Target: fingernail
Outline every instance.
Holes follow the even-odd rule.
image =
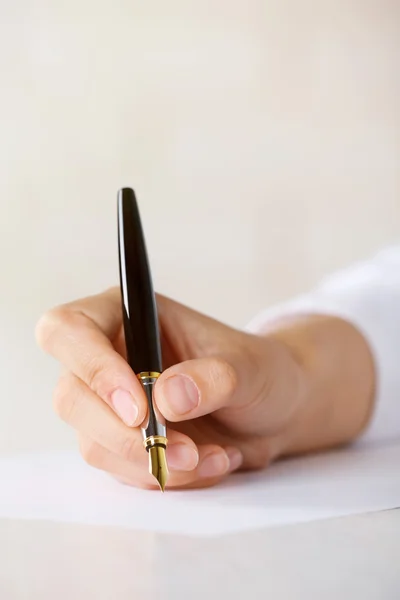
[[[228,457],[230,463],[229,470],[230,471],[234,471],[236,470],[242,465],[243,461],[243,456],[241,452],[236,448],[231,447],[233,448],[226,448],[225,451]]]
[[[199,458],[197,450],[194,448],[182,443],[178,443],[167,446],[167,459],[168,467],[176,471],[191,471],[196,468]]]
[[[228,457],[225,452],[218,452],[206,456],[202,461],[199,467],[198,472],[201,477],[213,477],[222,475],[226,473],[229,469],[229,465],[230,465]]]
[[[130,393],[122,389],[118,389],[113,392],[111,397],[111,401],[114,408],[117,413],[124,422],[129,426],[133,426],[137,419],[139,411],[137,406]]]
[[[176,375],[168,378],[162,385],[161,392],[164,396],[166,402],[172,411],[177,415],[181,415],[189,412],[198,406],[200,400],[199,391],[192,379],[187,376],[181,375]]]

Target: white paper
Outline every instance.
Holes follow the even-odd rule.
[[[35,519],[121,527],[141,530],[199,536],[211,536],[321,519],[388,509],[400,506],[400,442],[383,447],[353,448],[338,452],[281,462],[262,472],[232,476],[223,484],[214,488],[196,491],[168,491],[164,494],[131,488],[118,483],[105,474],[88,467],[77,454],[52,454],[11,457],[0,459],[0,518]]]

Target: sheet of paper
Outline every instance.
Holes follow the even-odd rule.
[[[57,454],[20,456],[0,459],[0,518],[35,519],[111,526],[195,536],[211,536],[340,516],[388,509],[400,506],[400,442],[382,447],[354,448],[328,454],[280,462],[263,472],[232,476],[223,484],[211,489],[196,491],[167,491],[164,495],[155,491],[142,491],[119,484],[105,474],[90,468],[75,454]]]

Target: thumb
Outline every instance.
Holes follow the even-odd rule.
[[[218,412],[222,423],[246,434],[259,433],[266,435],[275,435],[293,416],[302,400],[303,395],[301,391],[304,386],[302,370],[285,347],[275,340],[250,335],[246,333],[234,332],[231,342],[232,351],[216,356],[211,356],[183,362],[168,369],[160,376],[155,388],[155,399],[158,407],[169,422],[181,422]]]
[[[227,335],[231,336],[230,345],[233,350],[213,356],[207,356],[185,361],[167,369],[160,377],[155,388],[155,399],[158,407],[167,420],[171,422],[183,421],[196,418],[228,408],[242,408],[253,403],[257,403],[257,399],[262,397],[262,391],[264,387],[265,373],[261,367],[261,357],[251,335],[234,331],[227,327]]]

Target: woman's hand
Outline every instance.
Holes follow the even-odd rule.
[[[372,360],[365,340],[349,323],[329,317],[304,317],[278,323],[259,337],[233,329],[162,296],[157,297],[165,370],[155,385],[155,401],[168,422],[168,444],[169,487],[196,487],[212,485],[237,469],[255,469],[264,467],[279,456],[322,449],[347,442],[357,436],[367,421],[372,404],[374,381]],[[126,483],[141,487],[155,487],[148,471],[148,458],[143,446],[140,426],[146,417],[146,400],[140,384],[125,359],[120,292],[114,288],[104,293],[59,307],[44,315],[37,326],[38,344],[61,363],[63,371],[54,395],[55,410],[61,418],[78,431],[81,454],[89,464],[110,473]]]

